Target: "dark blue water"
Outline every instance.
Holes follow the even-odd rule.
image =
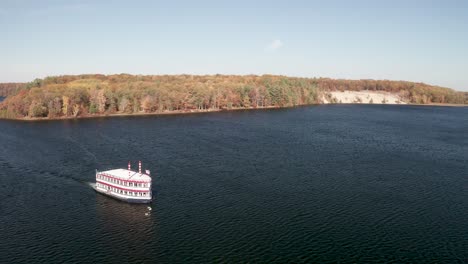
[[[177,263],[204,262],[333,262],[409,262],[466,263],[468,259],[468,108],[360,105],[336,105],[265,111],[242,111],[206,114],[36,122],[0,121],[0,263],[19,262],[68,263],[79,262],[112,263],[140,262]],[[125,204],[95,193],[86,183],[93,181],[95,169],[126,167],[129,159],[135,164],[139,160],[154,173],[154,198],[152,215],[146,216],[147,206]]]
[[[5,97],[0,96],[0,102],[2,102],[5,98]]]

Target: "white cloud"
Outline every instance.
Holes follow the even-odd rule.
[[[283,42],[281,40],[277,39],[275,41],[274,39],[271,43],[266,46],[265,51],[272,52],[277,50],[283,46]]]

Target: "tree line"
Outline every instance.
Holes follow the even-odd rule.
[[[12,94],[13,94],[17,93],[20,89],[24,87],[25,84],[23,83],[0,83],[0,97],[6,97]]]
[[[321,99],[328,91],[347,90],[359,91],[366,90],[398,93],[403,100],[413,103],[468,103],[468,93],[457,92],[451,89],[427,85],[422,83],[415,83],[399,81],[359,80],[337,80],[325,78],[300,78],[271,75],[247,75],[243,76],[231,75],[205,75],[201,76],[189,75],[131,75],[127,74],[109,75],[93,74],[95,75],[73,75],[50,77],[33,81],[8,90],[8,96],[0,105],[0,117],[9,118],[47,118],[74,117],[113,114],[156,113],[175,111],[200,111],[242,108],[284,107],[320,103]]]

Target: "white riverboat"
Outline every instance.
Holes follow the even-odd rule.
[[[137,172],[131,170],[130,162],[128,165],[128,169],[117,169],[105,171],[96,171],[96,179],[95,190],[100,193],[110,196],[117,199],[131,203],[150,203],[152,199],[151,182],[150,172],[146,169],[145,173],[141,173],[141,162],[139,162],[139,171]]]

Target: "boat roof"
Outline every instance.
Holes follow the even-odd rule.
[[[131,180],[140,181],[151,182],[151,177],[145,174],[143,174],[133,171],[125,169],[112,169],[114,170],[102,171],[99,173],[105,173],[124,180]]]

